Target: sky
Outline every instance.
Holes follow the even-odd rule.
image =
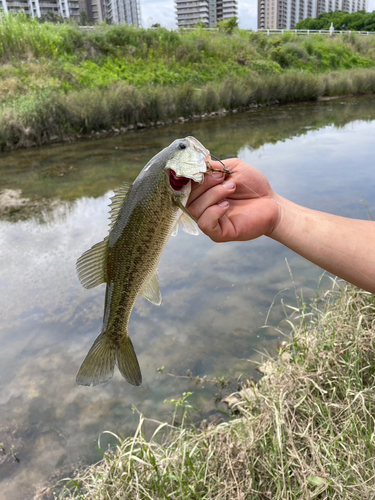
[[[174,0],[140,0],[142,21],[144,27],[150,27],[152,24],[159,23],[164,27],[171,29],[177,28]],[[257,0],[238,0],[238,15],[240,28],[245,29],[256,29],[257,25]],[[369,11],[375,10],[375,0],[369,0]]]

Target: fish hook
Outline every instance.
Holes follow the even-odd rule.
[[[226,168],[223,162],[218,158],[211,154],[210,153],[211,158],[212,158],[220,163],[223,167],[223,169],[221,170],[212,168],[210,164],[207,171],[210,172],[219,172],[227,174],[233,174],[233,172],[232,172],[227,169]]]

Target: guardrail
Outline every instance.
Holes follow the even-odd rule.
[[[302,35],[319,34],[328,35],[332,36],[338,34],[349,34],[353,33],[361,35],[374,35],[375,32],[367,31],[362,31],[344,30],[338,31],[330,29],[326,30],[315,30],[285,29],[257,29],[256,32],[267,34],[267,36],[284,34],[285,33],[293,33],[297,35]]]

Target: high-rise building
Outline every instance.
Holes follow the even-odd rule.
[[[35,17],[41,17],[48,14],[76,19],[77,21],[81,21],[81,13],[86,13],[88,23],[100,23],[106,19],[112,24],[126,23],[141,27],[140,0],[0,0],[0,12],[11,13],[16,13],[22,11],[26,14]]]
[[[141,27],[141,22],[140,5],[139,0],[103,0],[103,10],[104,18],[110,22],[116,24],[123,23],[132,24],[138,27]],[[98,2],[101,0],[95,0]]]
[[[4,0],[0,0],[0,10],[6,13],[15,13],[23,11],[24,13],[33,17],[42,17],[48,15],[62,16],[64,18],[71,18],[79,20],[80,10],[78,0]]]
[[[189,28],[193,27],[199,23],[203,23],[207,27],[216,27],[218,22],[222,20],[228,19],[233,17],[237,17],[237,0],[175,0],[178,27],[182,27]]]
[[[356,12],[360,10],[368,10],[368,0],[258,0],[258,29],[293,29],[298,22],[308,17],[315,18],[323,12],[344,11],[350,13]]]

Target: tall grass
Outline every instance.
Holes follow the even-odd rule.
[[[111,128],[173,120],[221,110],[245,109],[252,104],[309,100],[324,96],[372,92],[374,87],[375,42],[372,38],[364,42],[355,37],[328,39],[318,36],[299,38],[290,33],[274,38],[268,38],[262,34],[236,30],[231,35],[200,30],[178,33],[164,29],[148,30],[126,25],[101,25],[87,31],[80,30],[74,23],[41,24],[36,20],[21,14],[0,17],[0,105],[0,150],[36,145],[54,140]]]
[[[303,302],[296,316],[288,319],[292,327],[292,338],[276,360],[270,359],[259,368],[265,374],[258,384],[250,383],[232,398],[232,410],[237,416],[230,421],[201,431],[186,425],[172,429],[167,423],[159,424],[151,439],[146,439],[142,429],[147,420],[142,414],[137,431],[133,437],[120,441],[116,449],[105,454],[103,461],[64,483],[58,498],[89,498],[102,499],[123,498],[146,499],[234,499],[271,500],[331,499],[369,500],[375,497],[375,298],[370,294],[346,285],[341,291],[328,293],[321,302],[313,301],[309,314]],[[185,418],[188,407],[188,395],[184,394],[178,404]]]
[[[247,109],[250,105],[283,102],[314,100],[321,96],[357,94],[375,91],[375,70],[352,70],[345,72],[337,72],[320,75],[314,75],[297,72],[289,72],[281,75],[261,76],[249,78],[228,78],[222,82],[206,84],[199,89],[188,83],[174,87],[153,87],[139,88],[120,82],[105,89],[97,88],[78,90],[62,93],[51,90],[35,91],[12,101],[10,105],[4,106],[0,118],[0,150],[44,144],[57,139],[63,140],[76,134],[89,134],[93,131],[108,130],[112,128],[135,126],[140,123],[144,126],[151,126],[158,122],[178,119],[182,117],[188,119],[207,112],[219,112],[220,110]]]

